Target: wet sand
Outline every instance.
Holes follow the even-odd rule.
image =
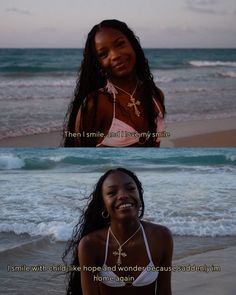
[[[225,249],[213,251],[208,252],[191,256],[178,260],[174,261],[174,265],[185,266],[192,266],[192,270],[197,267],[202,266],[202,270],[206,271],[191,271],[173,272],[172,277],[172,289],[174,295],[183,295],[187,294],[196,295],[202,294],[213,295],[231,295],[235,293],[236,283],[235,279],[236,275],[236,263],[235,265],[234,260],[236,253],[236,247],[230,247]]]
[[[207,120],[187,122],[169,123],[166,124],[166,131],[170,133],[170,137],[166,138],[162,138],[161,147],[236,147],[236,118],[226,118],[228,119]],[[57,147],[61,146],[62,140],[62,131],[17,137],[11,138],[5,138],[0,141],[0,147]]]
[[[236,266],[233,259],[236,255],[236,242],[234,237],[219,237],[215,238],[207,237],[190,237],[174,236],[174,253],[173,266],[199,266],[220,267],[221,271],[197,272],[182,271],[172,273],[172,285],[173,295],[186,295],[191,294],[196,295],[203,294],[212,295],[219,294],[230,295],[235,293],[231,291],[236,287],[235,279],[236,271]],[[58,269],[63,265],[61,256],[65,248],[66,242],[53,242],[46,238],[31,239],[26,245],[27,237],[22,237],[24,244],[19,247],[13,248],[0,253],[0,258],[1,262],[0,269],[0,278],[1,290],[4,294],[15,295],[21,294],[28,295],[35,293],[42,295],[48,295],[65,294],[65,274]],[[40,266],[45,267],[55,266],[58,270],[54,271],[40,269]],[[7,242],[12,241],[12,234],[7,234],[4,240],[11,239]],[[11,268],[15,266],[22,266],[21,272]],[[32,271],[32,266],[38,266],[38,271]],[[31,267],[30,271],[25,271],[26,267]]]

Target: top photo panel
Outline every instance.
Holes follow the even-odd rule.
[[[0,48],[0,147],[168,147],[236,147],[236,57],[235,20],[236,3],[229,1],[223,5],[216,1],[193,1],[183,0],[169,8],[170,1],[150,1],[152,6],[146,7],[145,3],[130,1],[125,9],[114,3],[108,5],[106,0],[92,1],[95,7],[78,1],[73,8],[60,2],[56,9],[55,20],[51,22],[53,11],[46,1],[42,0],[40,5],[33,6],[30,1],[25,1],[25,7],[11,7],[6,2],[1,13]]]

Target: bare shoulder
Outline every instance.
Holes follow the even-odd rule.
[[[95,249],[94,248],[95,246],[97,247],[104,241],[105,231],[106,233],[106,228],[102,228],[102,229],[97,230],[90,233],[86,235],[80,240],[78,248],[79,250],[80,251],[90,252]],[[93,252],[95,252],[94,250]]]
[[[156,266],[157,265],[161,265],[159,264],[166,265],[165,264],[170,266],[173,252],[173,242],[172,235],[170,231],[167,227],[149,222],[144,221],[146,222],[142,222],[148,241],[152,255],[153,260]]]
[[[113,100],[111,96],[112,95],[110,95],[103,89],[99,89],[98,93],[99,103],[105,104],[109,104],[113,102]]]
[[[142,223],[144,227],[146,233],[151,236],[156,237],[156,239],[160,241],[160,239],[167,242],[168,241],[172,242],[172,235],[170,230],[166,227],[162,225],[158,224],[150,223],[152,222],[143,221]]]
[[[162,115],[164,112],[163,106],[161,102],[164,102],[164,94],[161,89],[157,88],[158,95],[154,95],[153,98],[154,101],[156,106],[157,106],[158,110],[159,113],[161,111]]]
[[[84,101],[84,107],[85,107],[87,111],[90,111],[94,109],[96,101],[97,96],[95,92],[91,92],[93,93],[89,93]]]

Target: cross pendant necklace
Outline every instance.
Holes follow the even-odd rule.
[[[118,249],[118,251],[114,251],[112,254],[115,256],[118,256],[117,263],[118,267],[119,266],[122,264],[121,257],[125,257],[128,255],[124,252],[121,251],[123,251],[122,248],[127,242],[133,238],[140,229],[141,227],[141,225],[139,225],[138,229],[122,244],[120,244],[120,243],[117,239],[113,232],[112,231],[110,226],[109,229],[109,230],[119,246]]]
[[[134,107],[134,111],[136,116],[140,117],[140,112],[137,107],[137,105],[140,105],[141,104],[139,100],[135,101],[135,97],[134,99],[131,95],[130,99],[131,103],[128,103],[127,106],[130,107]]]
[[[118,254],[117,264],[119,267],[122,263],[121,262],[121,256],[124,257],[128,256],[127,255],[124,251],[123,253],[122,250],[121,246],[119,246],[118,251],[114,251],[113,254],[115,256],[117,256]]]
[[[134,112],[137,117],[141,117],[140,116],[141,113],[137,107],[137,106],[141,105],[141,103],[138,99],[137,102],[134,97],[133,97],[137,89],[138,85],[138,80],[136,84],[136,85],[132,93],[133,94],[131,94],[127,92],[121,88],[115,85],[113,86],[116,88],[120,90],[126,94],[130,97],[130,102],[126,105],[130,108],[134,107]]]

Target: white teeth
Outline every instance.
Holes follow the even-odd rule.
[[[124,209],[122,208],[128,208],[132,207],[132,204],[126,203],[128,204],[123,204],[118,207],[120,208]]]

